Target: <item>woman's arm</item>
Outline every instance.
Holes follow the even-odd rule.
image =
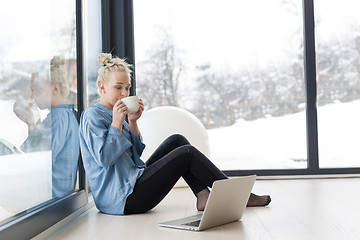
[[[129,121],[129,126],[131,133],[137,136],[138,137],[140,137],[140,133],[136,119],[135,121]]]
[[[107,120],[101,117],[102,113],[95,111],[89,111],[83,112],[80,126],[80,135],[86,145],[87,150],[95,161],[102,167],[109,167],[129,148],[131,147],[131,143],[117,127],[111,126],[107,124]]]

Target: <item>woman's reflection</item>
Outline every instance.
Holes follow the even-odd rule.
[[[34,151],[41,151],[52,150],[52,196],[57,197],[69,193],[75,189],[77,167],[79,152],[79,145],[77,113],[74,108],[74,104],[67,104],[67,97],[69,94],[69,86],[65,78],[64,65],[64,60],[55,55],[51,61],[50,77],[51,83],[49,82],[48,71],[40,72],[32,74],[31,85],[32,95],[31,100],[27,101],[27,104],[15,103],[14,110],[17,116],[23,121],[28,124],[29,130],[29,134],[27,139],[21,147],[23,151],[27,152]],[[38,108],[43,109],[49,109],[50,113],[46,117],[43,122],[40,122],[39,112]]]

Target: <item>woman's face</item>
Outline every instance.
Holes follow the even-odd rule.
[[[100,83],[100,87],[101,97],[100,102],[110,109],[112,110],[113,107],[118,100],[129,96],[129,92],[131,85],[130,79],[128,73],[119,71],[112,71],[109,75],[109,77],[105,83]]]

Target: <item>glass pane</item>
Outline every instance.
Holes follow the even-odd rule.
[[[184,108],[194,114],[207,129],[211,153],[210,159],[223,170],[236,169],[270,169],[307,168],[305,118],[305,96],[303,74],[302,19],[302,10],[301,1],[263,0],[248,1],[226,0],[221,2],[213,0],[182,0],[175,1],[155,0],[151,1],[141,0],[134,0],[134,7],[137,95],[142,98],[147,109],[168,105]]]
[[[40,0],[22,0],[18,1],[0,1],[0,116],[0,221],[33,207],[55,197],[59,197],[72,192],[75,188],[77,176],[77,164],[79,153],[78,127],[76,106],[77,92],[75,20],[75,2],[71,0],[54,1]]]
[[[98,62],[98,57],[102,50],[102,42],[101,35],[102,37],[101,28],[101,1],[95,0],[89,0],[86,6],[86,20],[87,30],[86,34],[87,44],[86,54],[87,58],[86,60],[87,66],[87,95],[88,97],[86,105],[89,106],[97,102],[99,97],[97,93],[97,87],[96,83],[98,74],[98,70],[100,66]]]
[[[360,9],[360,2],[356,0],[346,0],[342,1],[328,0],[317,0],[314,7],[315,13],[315,23],[317,62],[317,86],[319,146],[319,162],[321,168],[344,167],[360,167],[360,150],[359,146],[360,140],[360,73],[360,17],[358,9]]]

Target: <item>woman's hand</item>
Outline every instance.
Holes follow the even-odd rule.
[[[113,107],[113,120],[111,126],[117,127],[121,132],[122,129],[122,125],[125,119],[127,112],[127,108],[125,104],[120,100],[118,100]]]
[[[129,125],[131,133],[139,137],[140,136],[140,132],[137,123],[137,121],[141,116],[144,109],[144,105],[141,99],[139,101],[139,109],[136,113],[132,113],[128,114]]]
[[[14,103],[13,107],[13,111],[18,118],[30,126],[34,126],[40,123],[40,112],[38,108],[35,103],[31,99],[27,100],[23,99],[22,100],[18,100]]]
[[[140,100],[139,98],[139,109],[138,111],[134,113],[130,113],[128,114],[128,118],[129,122],[133,122],[138,120],[141,116],[144,109],[144,105],[141,98]]]

